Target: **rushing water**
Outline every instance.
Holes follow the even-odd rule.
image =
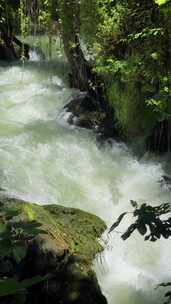
[[[55,203],[83,209],[99,216],[105,220],[109,227],[122,211],[131,210],[129,200],[147,201],[156,204],[162,202],[168,202],[171,198],[169,193],[161,190],[158,181],[163,173],[162,164],[156,161],[138,160],[124,144],[113,143],[112,147],[107,145],[101,148],[97,146],[95,136],[89,131],[68,126],[65,121],[66,114],[61,112],[63,105],[68,102],[75,91],[68,88],[65,82],[66,68],[65,63],[43,62],[38,62],[36,54],[32,53],[32,61],[24,66],[17,65],[13,66],[5,66],[0,68],[0,176],[1,186],[11,193],[25,199],[41,203]],[[168,281],[171,273],[169,240],[161,240],[153,244],[143,241],[136,233],[126,242],[121,241],[119,233],[112,233],[109,239],[107,234],[103,236],[105,247],[105,252],[93,262],[100,284],[109,304],[157,304],[163,302],[163,294],[160,289],[155,290],[156,285],[163,281]],[[124,231],[131,219],[131,217],[117,230]]]

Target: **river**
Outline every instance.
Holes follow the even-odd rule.
[[[41,203],[54,203],[82,209],[100,216],[110,226],[122,212],[132,209],[129,203],[130,199],[157,204],[170,201],[171,194],[161,189],[158,181],[164,172],[163,167],[164,162],[153,159],[138,159],[126,145],[119,143],[113,142],[112,146],[106,145],[98,147],[94,134],[90,131],[69,126],[66,122],[67,114],[62,111],[63,107],[77,91],[68,88],[65,80],[67,68],[66,64],[61,61],[57,62],[39,61],[37,56],[33,56],[29,63],[4,66],[0,66],[0,177],[1,187],[11,194],[29,201]],[[132,219],[131,215],[118,229],[118,233],[112,233],[109,238],[106,232],[102,238],[105,246],[104,252],[95,260],[93,265],[103,292],[107,298],[109,304],[160,304],[164,302],[162,289],[154,289],[158,283],[169,280],[171,272],[170,259],[171,246],[169,240],[161,240],[154,243],[146,242],[136,233],[125,242],[120,239],[120,231],[124,231]]]

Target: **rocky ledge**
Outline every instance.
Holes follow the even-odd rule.
[[[10,198],[4,198],[0,200],[0,248],[1,252],[0,261],[0,303],[7,304],[16,304],[20,303],[33,304],[43,304],[52,303],[68,304],[72,303],[77,304],[107,304],[106,299],[102,294],[95,275],[91,267],[92,261],[96,254],[103,250],[98,239],[106,228],[105,224],[102,220],[95,216],[77,209],[63,207],[56,205],[48,205],[42,206]]]

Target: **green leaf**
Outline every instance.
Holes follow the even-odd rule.
[[[127,213],[128,212],[125,212],[121,214],[118,218],[116,222],[110,227],[109,232],[110,233],[118,226],[119,226],[120,223],[124,217]]]

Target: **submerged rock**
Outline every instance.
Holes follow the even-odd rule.
[[[102,294],[95,275],[91,267],[92,260],[98,252],[102,251],[102,247],[98,241],[98,239],[106,228],[104,222],[94,215],[76,209],[53,205],[40,206],[15,199],[1,199],[0,226],[5,224],[12,233],[19,238],[15,242],[13,250],[3,255],[1,250],[0,266],[1,264],[0,277],[12,277],[16,276],[19,281],[23,282],[23,280],[37,276],[44,276],[48,275],[48,279],[29,288],[25,296],[25,303],[28,304],[60,303],[67,304],[73,303],[78,304],[107,304],[106,299]],[[10,303],[17,304],[18,299],[12,296],[0,298],[4,304]],[[22,243],[23,246],[17,247],[18,242]]]

